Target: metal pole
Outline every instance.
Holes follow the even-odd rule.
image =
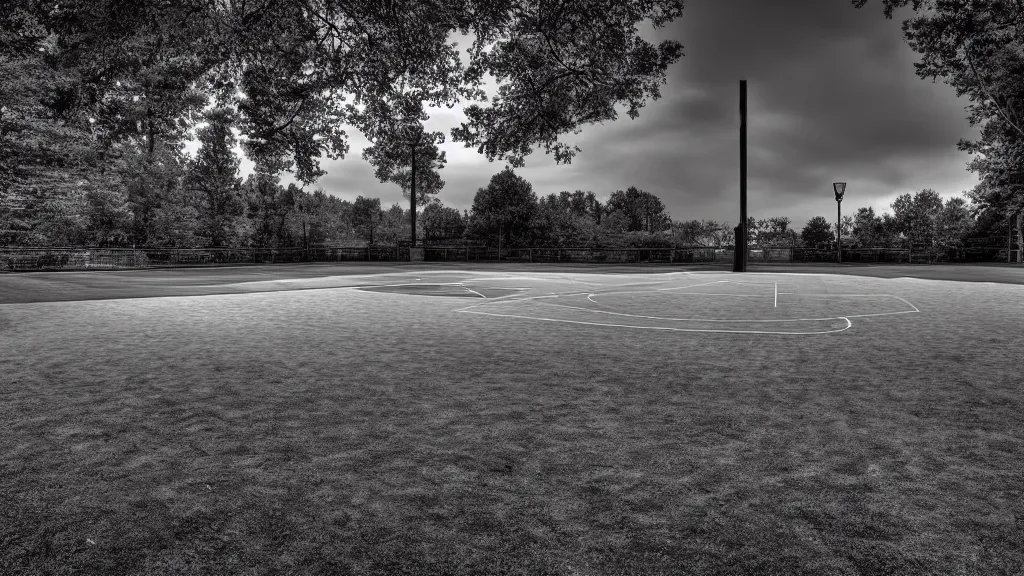
[[[742,271],[746,272],[748,256],[748,242],[747,233],[748,227],[747,223],[748,219],[747,204],[747,87],[746,80],[742,80],[740,86],[741,128],[740,158],[741,198],[741,219],[744,231],[743,238],[742,267]]]
[[[745,232],[747,224],[747,124],[747,89],[746,80],[740,80],[740,198],[741,220],[740,225]],[[746,272],[747,250],[746,233],[736,236],[734,259],[734,272]]]
[[[1008,264],[1012,262],[1011,258],[1012,240],[1012,224],[1013,218],[1011,213],[1008,218],[1008,233],[1007,256],[1007,262]]]
[[[841,199],[837,203],[837,262],[841,264]]]

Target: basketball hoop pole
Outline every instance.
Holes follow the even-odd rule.
[[[740,80],[740,117],[741,121],[740,130],[740,197],[741,221],[736,230],[737,234],[735,240],[736,248],[734,256],[734,272],[745,272],[747,261],[747,151],[747,89],[746,80]]]
[[[846,188],[846,183],[842,182],[837,182],[833,184],[835,197],[837,204],[837,263],[841,264],[841,204]]]
[[[841,198],[837,203],[837,262],[841,264]]]

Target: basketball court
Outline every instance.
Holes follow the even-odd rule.
[[[1009,463],[1020,456],[1020,381],[1024,288],[1018,284],[809,272],[727,272],[638,267],[489,266],[291,267],[7,275],[0,277],[0,380],[9,432],[0,445],[10,469],[22,470],[14,488],[31,496],[13,503],[13,517],[38,518],[41,506],[63,506],[57,530],[101,543],[121,542],[120,526],[225,522],[248,540],[268,510],[253,511],[253,494],[287,494],[296,516],[284,529],[307,542],[324,535],[341,542],[359,521],[390,531],[410,529],[424,542],[458,556],[476,532],[455,532],[451,542],[424,517],[450,527],[497,519],[488,530],[513,543],[548,529],[556,515],[560,534],[545,536],[542,545],[579,558],[600,549],[609,558],[631,557],[630,549],[605,542],[624,538],[652,549],[666,541],[741,541],[755,558],[789,545],[834,563],[848,562],[850,531],[890,534],[904,546],[913,539],[915,555],[937,558],[948,550],[970,550],[982,535],[1001,535],[1001,555],[1021,550],[1012,519],[1021,513]],[[98,505],[113,511],[109,527],[79,527]],[[664,571],[696,553],[677,546]],[[811,536],[830,547],[806,548]],[[334,523],[341,505],[350,521]],[[889,549],[875,547],[864,553],[874,558]]]

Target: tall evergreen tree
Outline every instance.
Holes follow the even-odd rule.
[[[190,163],[186,185],[198,194],[201,200],[200,216],[201,228],[213,247],[222,247],[235,240],[236,220],[245,212],[241,196],[241,180],[238,174],[240,160],[235,153],[236,139],[231,129],[234,122],[234,113],[228,108],[216,108],[207,113],[206,118],[209,124],[198,131],[200,147],[194,160]]]

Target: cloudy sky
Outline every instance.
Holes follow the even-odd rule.
[[[599,199],[632,185],[661,197],[673,219],[709,219],[739,222],[739,79],[748,80],[748,211],[753,217],[788,216],[797,228],[817,214],[834,219],[836,209],[831,182],[848,181],[843,214],[871,205],[881,215],[898,195],[931,187],[944,198],[960,195],[978,180],[964,168],[969,156],[956,150],[957,139],[976,135],[966,120],[965,104],[948,85],[916,77],[913,66],[918,57],[903,42],[900,24],[908,10],[887,21],[877,0],[858,11],[846,0],[688,0],[682,18],[658,31],[645,24],[639,31],[650,41],[672,38],[683,44],[685,56],[670,71],[660,100],[650,101],[635,121],[623,112],[617,121],[585,127],[581,134],[564,137],[583,148],[570,165],[559,166],[539,148],[517,172],[531,182],[537,195],[577,189],[594,191]],[[342,161],[323,160],[328,174],[313,186],[349,201],[360,195],[380,198],[384,206],[403,201],[398,186],[377,182],[360,152],[369,143],[352,129],[351,152]],[[469,209],[475,192],[505,166],[502,162],[489,163],[482,155],[449,141],[442,146],[449,161],[441,173],[446,185],[440,195],[444,205]],[[431,109],[427,130],[442,130],[450,141],[450,129],[464,119],[459,109]],[[460,48],[468,48],[470,41],[457,36]]]

